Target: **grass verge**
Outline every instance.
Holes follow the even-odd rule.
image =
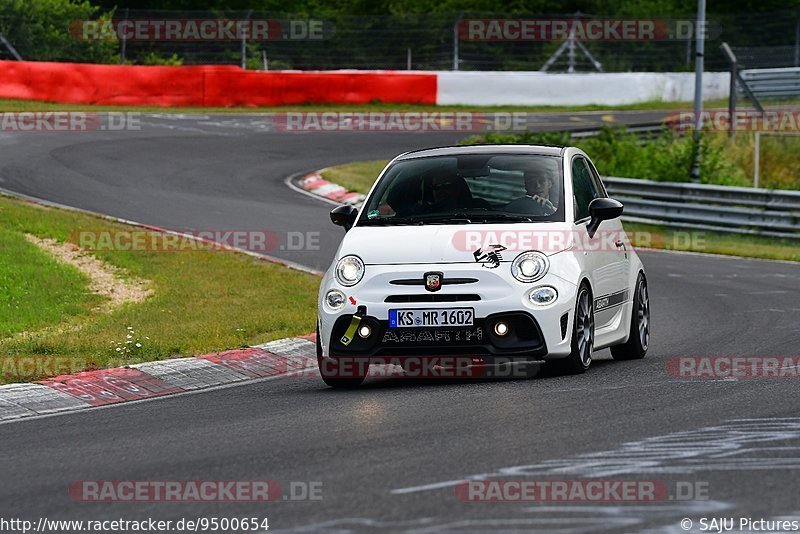
[[[134,228],[89,215],[40,206],[7,197],[0,197],[0,303],[0,358],[3,364],[0,382],[28,381],[45,377],[37,371],[23,376],[8,375],[6,369],[18,369],[12,362],[20,357],[67,358],[83,362],[82,368],[91,369],[220,351],[308,333],[314,330],[317,287],[320,280],[315,276],[230,251],[193,250],[181,251],[94,251],[92,255],[136,278],[150,281],[153,294],[142,303],[128,303],[110,313],[97,306],[99,297],[87,292],[85,279],[76,269],[55,261],[24,239],[25,233],[77,244],[77,231],[105,232],[130,231]]]
[[[680,230],[638,223],[626,222],[625,227],[634,246],[670,250],[675,250],[767,259],[794,261],[800,261],[800,248],[794,240],[730,234],[717,232]],[[322,175],[325,179],[344,186],[353,191],[363,193],[367,192],[387,162],[381,161],[355,162],[327,169]]]
[[[85,313],[99,300],[86,291],[87,285],[86,277],[74,267],[59,262],[27,240],[22,233],[9,230],[6,226],[0,225],[0,308],[0,339],[28,330],[37,329],[66,318]]]
[[[339,184],[351,191],[358,192],[366,194],[388,162],[388,160],[380,160],[376,161],[355,162],[326,169],[322,174],[323,178],[333,183]]]

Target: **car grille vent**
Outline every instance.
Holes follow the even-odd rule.
[[[481,300],[480,296],[476,294],[432,294],[391,295],[386,297],[384,302],[391,303],[433,302],[456,302],[477,301]]]
[[[479,280],[475,278],[459,277],[444,277],[440,280],[442,285],[466,284],[477,283]],[[395,285],[419,285],[424,286],[426,282],[424,278],[414,278],[412,279],[398,279],[392,280],[388,283]]]
[[[564,313],[561,317],[560,321],[562,340],[566,339],[568,320],[568,313]]]

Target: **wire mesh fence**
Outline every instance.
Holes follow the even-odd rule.
[[[25,60],[38,60],[144,64],[204,64],[237,65],[256,70],[299,69],[527,70],[570,71],[688,71],[693,68],[694,50],[692,22],[685,17],[652,17],[644,20],[673,29],[682,23],[691,30],[679,35],[672,31],[650,39],[618,39],[605,33],[599,40],[589,35],[538,35],[531,39],[509,35],[475,40],[462,30],[469,21],[579,21],[585,26],[592,21],[607,21],[609,17],[593,14],[540,14],[512,17],[494,13],[401,14],[386,16],[322,16],[251,11],[163,11],[118,9],[108,12],[78,8],[67,13],[0,13],[0,32],[8,41],[7,47],[0,38],[0,59],[14,59],[13,49]],[[718,48],[722,41],[730,42],[747,67],[793,66],[800,62],[800,12],[796,10],[767,13],[709,15],[706,68],[725,71],[727,65]],[[247,21],[250,33],[202,36],[202,22]],[[253,24],[262,24],[269,36],[253,34]],[[180,27],[171,37],[165,33],[171,23]],[[192,23],[196,26],[194,35],[189,30]]]

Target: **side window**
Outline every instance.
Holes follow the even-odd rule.
[[[609,198],[605,187],[596,168],[592,162],[586,161],[586,163],[594,179],[595,187],[599,194],[598,197]]]
[[[591,173],[584,159],[580,157],[577,157],[572,160],[572,174],[575,210],[575,220],[580,220],[589,217],[589,203],[594,199],[600,196]]]

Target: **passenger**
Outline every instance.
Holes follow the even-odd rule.
[[[445,175],[435,175],[429,182],[430,186],[429,209],[436,212],[457,209],[468,209],[473,208],[486,209],[490,209],[490,204],[486,200],[473,197],[468,185],[464,178],[456,175],[449,176]]]

